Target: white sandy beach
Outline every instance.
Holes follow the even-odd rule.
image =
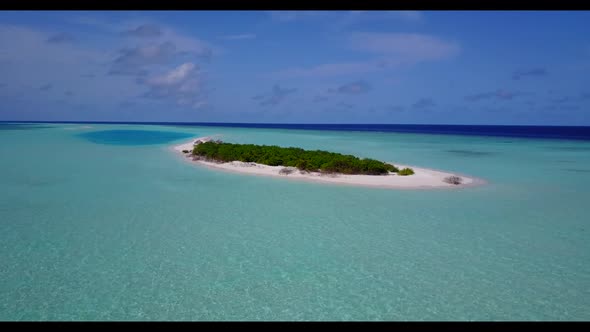
[[[465,176],[460,174],[440,171],[388,162],[399,168],[411,167],[414,170],[415,174],[408,176],[400,176],[395,173],[391,173],[388,175],[348,175],[344,174],[330,175],[323,175],[318,172],[309,172],[303,173],[296,169],[291,174],[285,175],[279,173],[285,166],[271,166],[259,164],[236,161],[225,163],[220,163],[198,160],[192,160],[189,154],[183,154],[182,151],[187,150],[192,151],[195,141],[207,141],[214,138],[210,137],[200,137],[179,145],[173,147],[174,150],[186,156],[188,161],[212,168],[228,171],[254,175],[269,176],[298,180],[337,184],[351,185],[369,187],[407,189],[462,188],[476,185],[485,184],[483,180]],[[443,179],[454,175],[462,177],[462,184],[455,185],[444,182]]]

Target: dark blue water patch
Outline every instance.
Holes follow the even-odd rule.
[[[162,144],[181,139],[196,136],[192,134],[176,132],[161,131],[139,130],[107,130],[103,131],[96,131],[79,134],[79,136],[93,143],[111,145],[149,145]]]
[[[186,127],[195,126],[228,127],[251,128],[276,129],[314,130],[343,131],[384,132],[447,135],[485,136],[531,138],[559,139],[576,140],[590,140],[590,126],[519,126],[497,125],[433,125],[411,124],[294,124],[262,123],[213,123],[191,122],[100,122],[48,121],[22,121],[33,123],[69,123],[120,124],[161,125]]]
[[[4,131],[23,130],[32,130],[41,129],[54,128],[51,126],[42,125],[34,124],[22,124],[4,123],[0,123],[0,131]]]
[[[485,156],[492,155],[495,153],[489,152],[470,150],[446,150],[446,152],[456,155],[468,157],[480,157]]]

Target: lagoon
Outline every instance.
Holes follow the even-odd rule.
[[[0,320],[590,320],[590,240],[587,204],[590,193],[590,140],[451,135],[445,134],[158,125],[47,123],[43,124],[0,124],[0,255]],[[227,173],[191,165],[169,148],[192,137],[221,134],[226,142],[288,146],[325,150],[438,169],[448,169],[486,179],[487,185],[450,191],[398,190],[336,186]]]

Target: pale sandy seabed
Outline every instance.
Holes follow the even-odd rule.
[[[484,180],[471,177],[459,174],[389,162],[399,168],[409,167],[413,169],[415,174],[408,176],[400,176],[395,173],[391,173],[388,175],[348,175],[344,174],[328,175],[323,175],[318,172],[308,172],[302,173],[295,168],[292,174],[284,175],[279,173],[285,166],[271,166],[253,163],[249,163],[238,161],[223,163],[219,163],[200,160],[193,160],[190,155],[182,153],[183,150],[187,150],[192,151],[195,141],[207,141],[212,139],[212,136],[193,138],[185,143],[173,147],[173,150],[184,155],[186,160],[206,167],[245,174],[278,177],[290,179],[326,183],[370,187],[400,189],[409,189],[462,188],[485,184]],[[455,185],[444,182],[444,178],[455,175],[461,177],[463,182],[459,185]]]

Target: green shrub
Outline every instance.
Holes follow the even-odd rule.
[[[304,150],[300,148],[290,147],[286,148],[277,146],[261,146],[250,144],[236,144],[220,142],[205,142],[194,146],[193,155],[201,157],[205,159],[223,162],[235,161],[252,162],[273,166],[277,166],[294,167],[302,171],[311,171],[315,172],[320,171],[332,173],[376,175],[384,175],[398,170],[395,166],[372,159],[363,159],[350,155],[346,155],[319,150],[311,151]]]
[[[399,169],[393,165],[391,164],[385,164],[388,170],[388,171],[393,172],[399,172]]]
[[[415,174],[413,170],[414,169],[409,168],[405,168],[398,171],[398,175],[402,176],[406,176]]]
[[[299,160],[295,163],[295,167],[296,167],[301,170],[307,170],[308,168],[308,164],[307,160]]]
[[[189,150],[182,150],[182,152],[186,154],[187,153],[189,153]]]

